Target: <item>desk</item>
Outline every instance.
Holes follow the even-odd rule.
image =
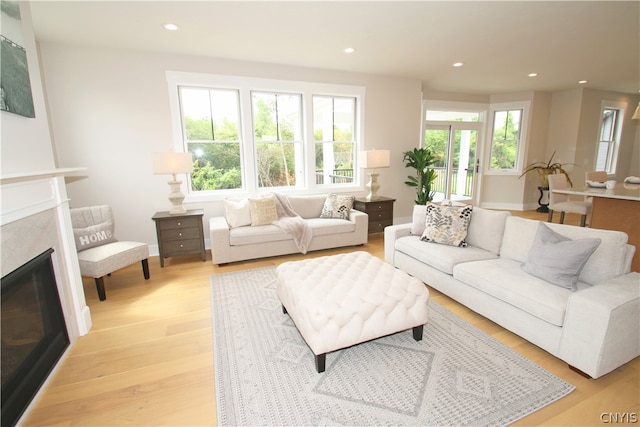
[[[628,234],[628,243],[636,247],[636,251],[632,260],[631,271],[640,271],[640,184],[624,184],[618,183],[614,189],[609,190],[602,188],[591,188],[552,190],[556,193],[592,197],[593,199],[590,227],[594,228],[623,231]]]

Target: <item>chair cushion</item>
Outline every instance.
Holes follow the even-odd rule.
[[[82,276],[98,278],[130,265],[148,258],[149,254],[148,245],[144,243],[125,241],[120,241],[97,246],[77,253]]]

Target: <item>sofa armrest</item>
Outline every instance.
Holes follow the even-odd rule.
[[[368,242],[368,224],[369,220],[368,218],[368,214],[351,208],[349,215],[349,221],[355,223],[355,232],[357,237],[357,241],[363,244]]]
[[[384,251],[385,261],[395,266],[394,260],[395,250],[395,242],[398,238],[410,235],[412,224],[407,222],[406,224],[402,224],[389,226],[385,227],[384,232]]]
[[[640,323],[640,273],[630,273],[572,294],[569,299],[559,349],[559,357],[564,361],[594,378],[597,378],[613,370],[640,355],[640,335],[637,328]]]
[[[225,217],[219,216],[221,217],[211,217],[209,221],[210,245],[211,249],[212,261],[215,264],[221,264],[229,262],[230,258],[230,229]]]

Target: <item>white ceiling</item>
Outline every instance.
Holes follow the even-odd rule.
[[[288,1],[284,2],[208,1],[31,1],[31,11],[37,41],[90,46],[97,46],[236,59],[306,67],[379,74],[421,79],[426,90],[479,94],[493,94],[534,90],[561,90],[579,87],[577,80],[588,79],[587,87],[636,94],[640,88],[640,1],[573,1],[561,2],[539,1],[372,1]],[[176,32],[166,31],[161,25],[172,21],[182,28]],[[345,47],[354,47],[356,52],[349,55],[342,52]],[[463,61],[464,67],[453,69],[452,62]],[[527,77],[530,72],[539,72],[538,78]]]

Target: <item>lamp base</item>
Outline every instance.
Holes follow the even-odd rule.
[[[377,181],[377,179],[379,175],[378,173],[369,173],[369,177],[370,179],[369,181],[366,185],[367,189],[369,189],[369,193],[366,197],[366,201],[370,201],[378,197],[377,193],[380,187],[380,185]]]
[[[188,211],[183,207],[182,203],[185,197],[185,195],[181,192],[181,188],[182,181],[175,180],[167,182],[170,187],[169,200],[172,204],[169,214],[173,215],[176,214],[183,214]]]

